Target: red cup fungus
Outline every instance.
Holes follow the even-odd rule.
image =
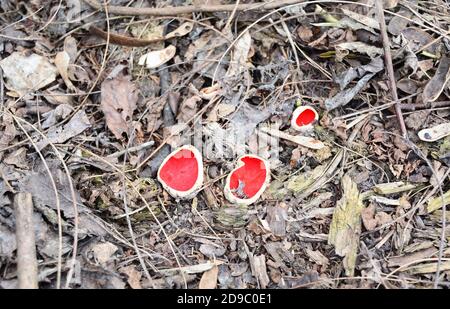
[[[261,196],[269,182],[270,178],[270,169],[269,164],[266,160],[254,155],[244,155],[238,159],[236,168],[230,172],[226,179],[226,182],[224,192],[226,198],[232,203],[249,205],[253,203]]]
[[[199,151],[194,146],[186,145],[175,149],[162,163],[157,174],[157,179],[173,198],[191,198],[195,196],[196,192],[201,186],[203,182],[203,166],[202,157]]]
[[[298,131],[307,131],[312,129],[314,124],[318,119],[318,114],[314,108],[307,106],[300,106],[294,110],[291,121],[291,127]]]

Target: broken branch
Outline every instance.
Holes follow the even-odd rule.
[[[398,119],[399,124],[402,136],[407,139],[408,139],[407,131],[402,112],[399,100],[398,99],[397,88],[394,74],[393,65],[390,47],[390,42],[387,33],[386,25],[383,8],[383,1],[375,1],[375,8],[376,14],[378,18],[380,26],[380,32],[382,39],[384,51],[386,69],[388,74],[393,100],[395,103],[394,107],[396,115]]]
[[[33,220],[33,208],[32,195],[29,193],[19,193],[15,195],[14,203],[16,222],[17,257],[17,266],[18,288],[23,289],[38,289],[38,274],[36,254],[35,239]]]
[[[124,7],[120,6],[107,6],[108,13],[112,14],[127,15],[141,16],[145,15],[150,16],[169,16],[193,13],[208,12],[241,11],[252,10],[265,11],[274,9],[303,2],[303,0],[280,0],[267,3],[236,4],[220,5],[192,5],[175,7],[149,8]],[[84,0],[87,4],[96,9],[102,11],[104,10],[103,6],[96,0]]]

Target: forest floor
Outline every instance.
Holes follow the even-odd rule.
[[[111,0],[106,7],[103,0],[2,0],[0,4],[0,289],[36,283],[42,288],[449,288],[450,279],[450,210],[445,209],[450,202],[450,39],[450,5],[444,0],[281,1],[175,0]],[[157,180],[157,170],[174,149],[190,142],[201,148],[204,181],[190,198],[175,198]],[[270,181],[259,199],[248,205],[229,202],[223,191],[241,153],[256,153],[270,165]],[[299,132],[290,124],[294,109],[303,106],[315,109],[318,117],[308,129]],[[26,209],[31,209],[33,233],[26,233]],[[37,271],[20,269],[37,263]],[[20,279],[25,270],[31,278]]]

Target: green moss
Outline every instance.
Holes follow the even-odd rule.
[[[245,205],[239,205],[237,206],[221,207],[215,214],[215,218],[222,227],[229,228],[240,228],[246,225],[248,221],[248,207]]]
[[[136,222],[151,221],[155,219],[148,209],[144,209],[144,210],[138,212],[132,215],[131,218]],[[155,206],[150,206],[150,207],[152,210],[154,215],[158,217],[161,213],[161,209],[159,207]]]

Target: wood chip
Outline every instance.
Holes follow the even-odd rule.
[[[330,228],[328,243],[334,245],[335,247],[336,254],[344,257],[343,265],[344,263],[345,272],[347,276],[353,276],[355,268],[357,254],[360,234],[361,232],[361,213],[363,206],[357,186],[351,179],[347,173],[342,179],[343,196],[337,203]]]
[[[439,251],[436,248],[432,247],[427,249],[412,253],[397,257],[393,257],[388,260],[388,266],[390,267],[406,265],[411,263],[417,260],[428,258],[432,256]]]
[[[267,273],[265,255],[260,255],[258,256],[254,256],[253,261],[253,268],[255,272],[254,274],[255,276],[258,280],[261,286],[261,288],[265,289],[268,285],[271,282]]]

